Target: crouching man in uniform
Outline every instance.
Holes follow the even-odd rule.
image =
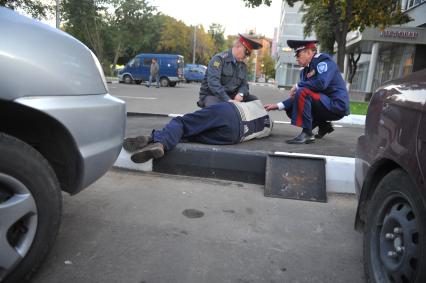
[[[275,104],[269,104],[265,105],[265,110],[285,110],[288,116],[291,120],[291,124],[302,128],[302,132],[295,138],[285,141],[290,144],[302,144],[315,142],[315,138],[322,139],[325,135],[335,131],[330,121],[338,120],[349,114],[349,98],[345,83],[337,66],[328,54],[322,53],[317,53],[316,44],[319,41],[289,40],[287,42],[289,47],[294,49],[297,62],[303,68],[300,74],[300,80],[290,91],[290,98],[282,102]],[[315,137],[311,130],[318,126],[319,129]]]
[[[136,163],[142,163],[154,158],[154,159],[162,157],[166,151],[170,151],[182,140],[207,144],[223,145],[228,144],[234,144],[256,138],[261,138],[270,135],[272,129],[273,123],[263,106],[259,100],[243,103],[234,101],[214,104],[192,113],[186,114],[180,117],[175,117],[161,130],[153,130],[150,136],[140,136],[124,139],[123,148],[128,152],[132,153],[131,160]]]

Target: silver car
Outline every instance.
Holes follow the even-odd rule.
[[[86,46],[66,33],[26,17],[6,8],[0,8],[0,210],[0,281],[21,282],[28,280],[40,264],[53,244],[59,227],[61,215],[61,190],[74,195],[88,186],[99,178],[113,165],[121,149],[125,129],[126,115],[125,103],[109,94],[104,75],[96,57]]]

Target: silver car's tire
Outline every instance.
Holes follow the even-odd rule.
[[[27,282],[31,276],[37,269],[54,243],[60,223],[62,199],[58,181],[52,168],[43,156],[33,148],[24,142],[6,134],[0,133],[0,245],[0,282]]]

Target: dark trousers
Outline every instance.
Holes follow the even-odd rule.
[[[284,104],[287,105],[285,109],[288,117],[291,119],[291,124],[300,127],[308,129],[312,129],[316,127],[324,124],[328,121],[340,120],[343,116],[339,114],[332,112],[326,108],[320,100],[320,96],[325,94],[316,93],[306,88],[301,88],[295,94],[294,98],[289,98],[288,102]]]
[[[164,145],[165,150],[170,150],[176,146],[182,139],[190,141],[208,144],[234,144],[240,141],[242,135],[241,124],[242,126],[241,117],[237,109],[232,103],[225,102],[215,104],[197,111],[178,117],[173,118],[162,130],[154,130],[152,136],[154,142],[159,142]]]

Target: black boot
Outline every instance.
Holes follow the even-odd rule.
[[[133,152],[137,150],[141,149],[147,145],[148,143],[152,142],[152,137],[150,136],[136,136],[138,137],[128,138],[124,139],[123,146],[124,149],[129,152]]]
[[[140,150],[131,155],[131,160],[136,163],[143,163],[153,158],[156,159],[161,157],[164,156],[164,147],[161,143],[157,142],[149,144]]]
[[[313,143],[315,140],[315,138],[311,130],[309,129],[303,129],[303,130],[299,135],[292,139],[286,141],[286,143],[291,144],[304,144]]]
[[[331,123],[332,122],[324,122],[326,123],[322,123],[319,125],[319,129],[318,132],[315,136],[315,138],[321,139],[323,137],[327,134],[328,134],[334,131],[334,129]]]

